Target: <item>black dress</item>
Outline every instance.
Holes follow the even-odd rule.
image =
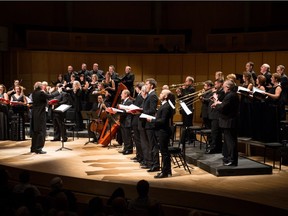
[[[0,140],[6,140],[10,137],[8,135],[9,130],[8,117],[8,105],[4,104],[5,103],[0,103]],[[0,98],[4,98],[3,95],[0,95]]]
[[[26,111],[27,113],[27,106],[26,106],[22,104],[16,104],[11,106],[12,113],[11,120],[11,140],[15,140],[19,141],[21,140],[25,140],[25,125],[24,127],[25,122],[24,115]],[[24,102],[24,97],[22,94],[21,96],[17,98],[14,93],[14,95],[12,95],[13,102]]]

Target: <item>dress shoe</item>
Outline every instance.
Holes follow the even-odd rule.
[[[160,167],[152,167],[148,170],[146,171],[148,172],[155,172],[160,171]]]
[[[46,154],[48,152],[41,150],[40,151],[36,151],[36,154]]]
[[[150,169],[151,167],[147,165],[142,165],[141,168],[144,169]]]
[[[146,161],[141,161],[140,164],[140,166],[146,166],[148,165],[144,162]]]
[[[60,141],[60,139],[55,139],[55,138],[50,141],[53,142]]]
[[[207,149],[205,152],[205,154],[215,154],[217,152],[213,149]]]
[[[66,138],[68,137],[64,138],[63,137],[62,142],[67,142],[68,138]]]
[[[161,173],[163,172],[159,173],[158,174],[153,177],[155,178],[166,178],[171,176],[171,174],[165,173]]]
[[[133,154],[133,151],[127,151],[129,150],[125,151],[122,153],[124,155]]]
[[[136,157],[132,157],[134,158],[131,158],[129,159],[134,161],[139,159]]]
[[[223,164],[225,166],[237,166],[237,163],[229,161]]]

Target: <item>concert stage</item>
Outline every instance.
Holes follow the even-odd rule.
[[[144,179],[150,182],[150,196],[158,200],[163,204],[165,215],[187,215],[191,209],[197,209],[206,215],[226,214],[231,215],[288,215],[288,166],[283,166],[281,172],[277,169],[272,170],[273,174],[229,176],[218,177],[190,163],[192,175],[181,168],[173,168],[171,177],[163,179],[154,179],[155,173],[149,173],[144,169],[140,169],[139,164],[129,160],[136,155],[121,155],[113,139],[111,148],[104,148],[98,144],[86,143],[88,138],[76,138],[73,142],[71,136],[64,146],[73,149],[69,150],[55,151],[61,147],[61,142],[50,142],[53,138],[48,136],[44,150],[48,153],[44,155],[30,154],[31,140],[19,141],[0,141],[0,164],[8,170],[12,181],[17,181],[19,172],[24,169],[31,171],[31,182],[39,187],[44,191],[48,190],[50,180],[55,176],[61,176],[64,181],[64,187],[74,191],[77,196],[78,202],[87,204],[89,199],[95,195],[107,199],[117,187],[123,187],[128,201],[136,196],[135,186],[139,180]],[[199,150],[198,146],[187,145],[187,159],[193,150]],[[252,157],[257,161],[261,161],[263,157]],[[211,158],[217,158],[221,155],[212,155]],[[243,165],[241,158],[238,167]]]

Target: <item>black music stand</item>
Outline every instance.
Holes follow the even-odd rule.
[[[92,120],[92,119],[96,119],[99,118],[97,115],[96,111],[81,111],[82,119],[88,120],[87,121],[88,125],[87,127],[87,131],[90,129],[88,128]],[[90,141],[90,134],[88,131],[88,140],[84,145],[91,143],[93,143],[94,145],[94,143]]]
[[[63,118],[62,126],[61,135],[62,136],[61,143],[62,144],[60,148],[55,151],[59,151],[64,149],[69,150],[73,150],[64,146],[64,142],[65,142],[63,138],[64,137],[65,123],[65,118]],[[66,112],[66,111],[72,107],[72,105],[63,104],[61,105],[54,110],[54,112],[58,112],[62,114],[63,116]]]

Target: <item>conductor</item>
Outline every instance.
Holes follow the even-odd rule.
[[[42,83],[38,81],[34,85],[34,90],[32,94],[33,107],[32,110],[32,122],[31,126],[32,132],[32,136],[31,153],[41,154],[45,154],[47,153],[41,149],[44,147],[45,142],[46,128],[46,115],[45,108],[47,105],[47,100],[50,99],[54,98],[55,96],[59,95],[63,88],[59,88],[58,90],[51,94],[45,93],[42,89]]]

